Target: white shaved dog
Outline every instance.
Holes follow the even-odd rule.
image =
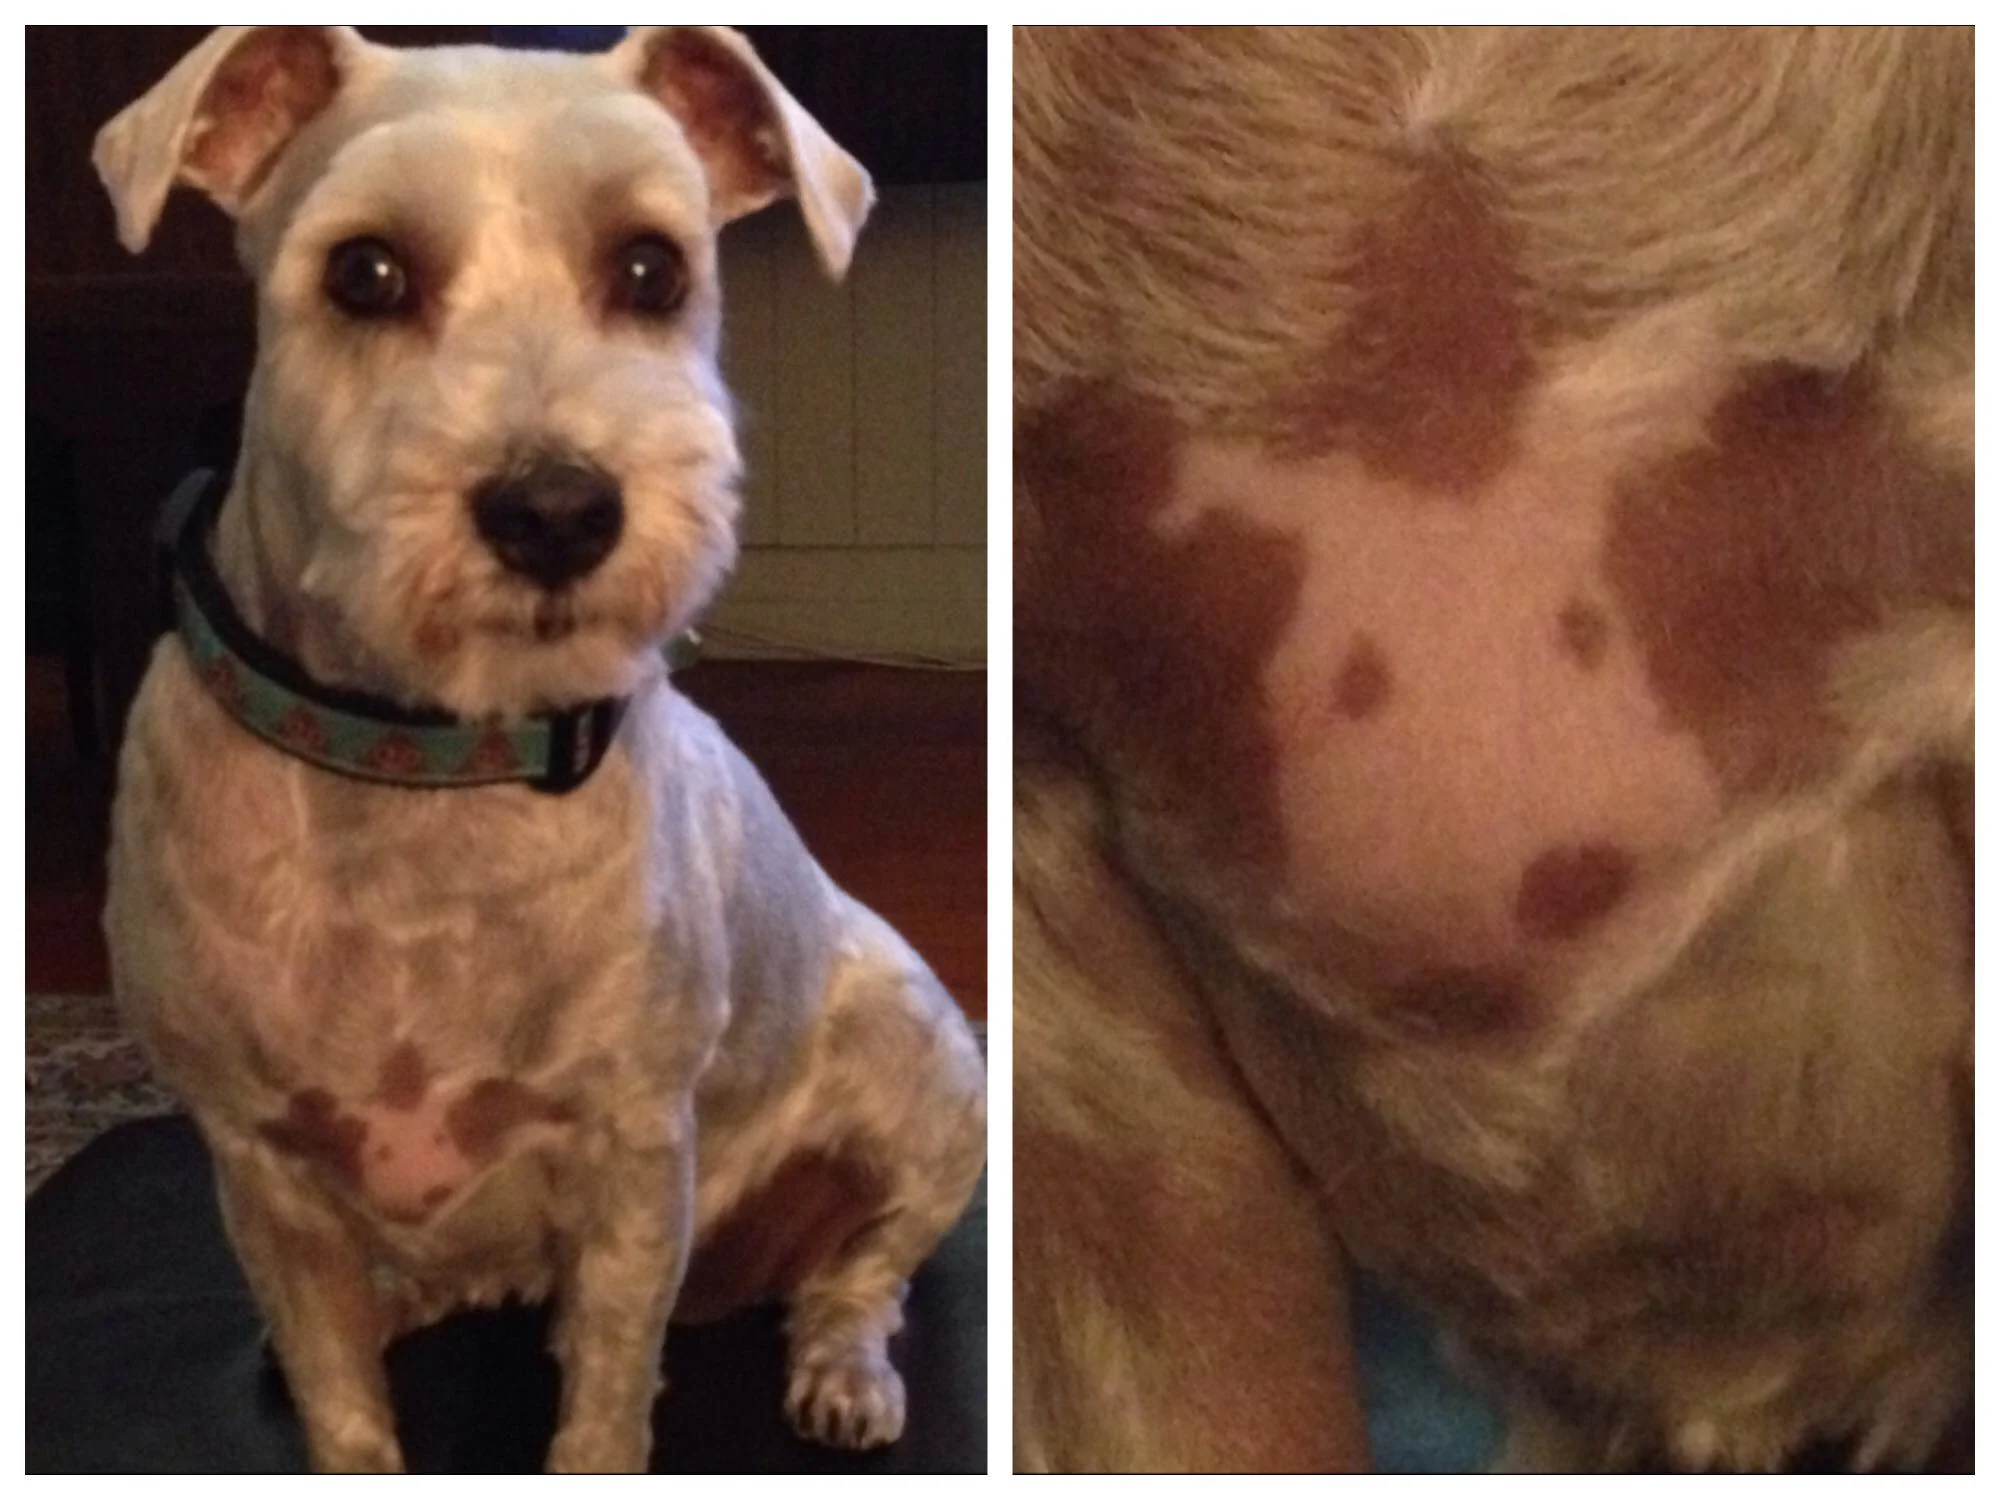
[[[197,674],[179,637],[160,643],[130,717],[120,769],[107,926],[122,1008],[210,1143],[229,1232],[268,1322],[319,1469],[401,1468],[381,1354],[400,1332],[463,1305],[552,1295],[563,1389],[551,1469],[644,1469],[667,1321],[777,1296],[789,1302],[789,1416],[807,1436],[860,1448],[895,1439],[906,1399],[887,1352],[908,1277],[962,1210],[984,1162],[983,1064],[963,1018],[919,957],[819,870],[751,767],[669,683],[660,648],[709,602],[733,561],[739,460],[717,364],[719,226],[783,196],[796,196],[825,267],[842,274],[873,197],[870,182],[729,30],[643,27],[603,56],[381,48],[342,28],[224,28],[101,132],[95,154],[128,249],[143,249],[173,185],[194,184],[232,215],[259,298],[259,342],[240,459],[215,529],[213,567],[249,630],[323,683],[496,726],[603,698],[629,699],[618,735],[595,774],[562,796],[517,783],[423,791],[336,775],[247,733]]]

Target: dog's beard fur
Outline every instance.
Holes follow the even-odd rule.
[[[600,387],[586,380],[574,406],[581,415],[593,397],[601,406],[585,420],[564,420],[572,398],[545,405],[531,431],[546,434],[535,447],[593,464],[620,485],[625,509],[624,531],[611,555],[588,575],[553,592],[509,573],[475,534],[467,493],[480,477],[503,472],[520,451],[521,429],[502,423],[468,444],[454,438],[451,382],[475,378],[469,361],[425,359],[396,384],[370,392],[360,425],[391,428],[395,438],[377,446],[353,443],[354,416],[321,430],[302,409],[293,433],[328,431],[329,448],[303,470],[329,476],[327,491],[304,501],[319,511],[308,520],[300,591],[334,616],[347,644],[389,676],[392,688],[469,716],[516,713],[628,691],[653,650],[692,620],[717,591],[735,556],[737,455],[724,414],[676,389],[670,366],[649,382],[614,368]],[[326,383],[306,381],[304,406],[324,403]]]
[[[265,550],[287,561],[318,625],[296,644],[310,667],[468,716],[512,715],[630,691],[663,640],[687,626],[714,595],[735,559],[739,466],[729,398],[712,370],[715,323],[711,244],[689,243],[694,291],[679,316],[661,327],[604,319],[555,244],[505,244],[530,226],[449,205],[460,221],[421,240],[432,299],[415,322],[356,324],[325,303],[318,283],[326,246],[397,216],[384,207],[377,163],[366,159],[313,184],[282,237],[248,236],[276,257],[262,270],[264,342],[249,399],[258,416],[245,455],[245,493],[260,512],[250,523]],[[475,533],[469,497],[477,485],[535,457],[560,457],[594,466],[620,487],[625,525],[615,550],[588,575],[552,592],[508,572]],[[551,206],[543,236],[585,235]]]

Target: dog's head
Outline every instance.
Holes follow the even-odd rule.
[[[339,27],[218,30],[100,133],[94,155],[128,249],[143,250],[173,185],[191,183],[238,219],[238,252],[259,286],[259,338],[238,487],[255,512],[249,522],[291,608],[313,612],[380,687],[468,714],[520,712],[626,690],[648,653],[708,601],[733,561],[738,467],[729,400],[715,369],[720,309],[715,239],[721,225],[784,196],[796,196],[825,268],[840,276],[873,200],[870,181],[773,78],[741,35],[717,28],[641,28],[602,56],[517,53],[474,47],[398,52]]]

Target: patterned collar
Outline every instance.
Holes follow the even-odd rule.
[[[602,761],[615,736],[628,700],[608,698],[511,723],[466,721],[434,708],[409,708],[373,694],[317,682],[297,663],[254,634],[232,606],[205,545],[221,508],[224,486],[213,471],[197,470],[184,479],[167,502],[158,533],[176,630],[201,682],[237,721],[269,744],[327,770],[371,782],[434,790],[521,781],[544,793],[563,794],[583,784]]]

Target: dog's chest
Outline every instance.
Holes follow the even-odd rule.
[[[282,1116],[264,1120],[258,1128],[261,1137],[373,1214],[393,1225],[414,1226],[435,1218],[507,1167],[559,1162],[576,1155],[583,1112],[574,1093],[537,1086],[506,1074],[475,1075],[477,1068],[451,1077],[432,1077],[418,1045],[405,1038],[391,1049],[381,1065],[377,1087],[365,1096],[339,1096],[319,1085],[295,1089]]]
[[[1153,526],[1172,545],[1230,525],[1284,540],[1293,598],[1242,687],[1263,736],[1256,783],[1273,836],[1257,855],[1303,909],[1329,917],[1341,941],[1375,953],[1391,981],[1404,977],[1396,955],[1419,954],[1437,974],[1516,970],[1578,947],[1634,905],[1652,875],[1709,833],[1724,812],[1725,791],[1694,738],[1664,710],[1601,562],[1610,497],[1533,468],[1504,476],[1474,501],[1415,494],[1340,460],[1286,465],[1215,445],[1190,444],[1181,461],[1178,491]],[[1441,1005],[1459,1011],[1476,1000],[1470,978]]]
[[[1829,780],[1853,749],[1825,688],[1841,653],[1904,611],[1969,598],[1955,513],[1884,504],[1873,488],[1843,495],[1798,449],[1818,423],[1889,471],[1878,443],[1801,397],[1807,413],[1715,466],[1705,449],[1660,471],[1603,472],[1528,450],[1462,492],[1430,489],[1341,455],[1295,460],[1191,438],[1160,476],[1142,555],[1202,558],[1189,590],[1153,593],[1121,623],[1230,663],[1227,675],[1190,669],[1181,696],[1201,708],[1162,733],[1207,746],[1197,763],[1227,811],[1228,846],[1272,883],[1322,965],[1389,984],[1414,1017],[1521,1012],[1524,997],[1557,994],[1602,958],[1668,928],[1694,863],[1775,797]],[[1756,385],[1743,400],[1778,401]]]
[[[292,763],[217,721],[212,704],[184,696],[185,673],[169,668],[142,698],[127,756],[114,861],[111,926],[121,995],[170,1082],[242,1133],[256,1135],[325,1185],[391,1223],[424,1222],[517,1162],[574,1154],[595,1124],[591,1103],[648,1061],[650,938],[639,834],[613,767],[597,795],[619,805],[556,820],[529,798],[479,792],[430,794],[331,782]],[[188,711],[175,719],[154,711],[166,700]]]

